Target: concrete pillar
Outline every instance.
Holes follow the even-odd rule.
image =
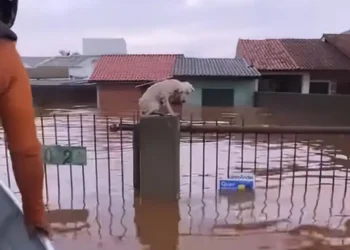
[[[329,82],[329,89],[328,94],[337,94],[337,82],[333,80]]]
[[[99,84],[96,84],[96,92],[97,98],[96,96],[97,100],[97,108],[100,109],[101,108],[100,103],[100,95],[99,97],[100,93]]]
[[[180,173],[179,169],[180,161],[179,155],[180,149],[180,125],[178,117],[170,116],[144,116],[146,117],[141,117],[139,125],[139,143],[140,157],[139,161],[140,167],[140,194],[142,197],[146,197],[170,199],[177,199],[179,194],[180,178]]]
[[[141,194],[140,193],[140,144],[139,129],[139,125],[135,125],[133,132],[133,181],[134,193],[137,195]]]
[[[302,82],[301,93],[304,94],[309,94],[310,88],[310,74],[308,73],[306,73],[302,75]]]
[[[259,79],[255,79],[254,82],[254,90],[256,93],[259,89]]]

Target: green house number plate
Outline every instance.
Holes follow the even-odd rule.
[[[87,161],[87,154],[86,147],[71,146],[49,145],[44,145],[43,148],[43,160],[45,164],[60,165],[86,165]]]

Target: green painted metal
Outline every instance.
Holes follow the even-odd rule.
[[[45,164],[60,165],[86,165],[87,163],[87,152],[86,147],[72,146],[49,145],[44,145],[42,154],[43,156],[43,160]]]

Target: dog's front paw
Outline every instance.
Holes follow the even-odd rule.
[[[177,113],[169,113],[165,115],[169,116],[179,116],[179,114]]]

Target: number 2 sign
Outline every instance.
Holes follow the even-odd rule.
[[[71,146],[49,145],[44,145],[43,148],[43,160],[45,164],[62,165],[86,165],[87,161],[87,156],[86,149],[85,147]]]

